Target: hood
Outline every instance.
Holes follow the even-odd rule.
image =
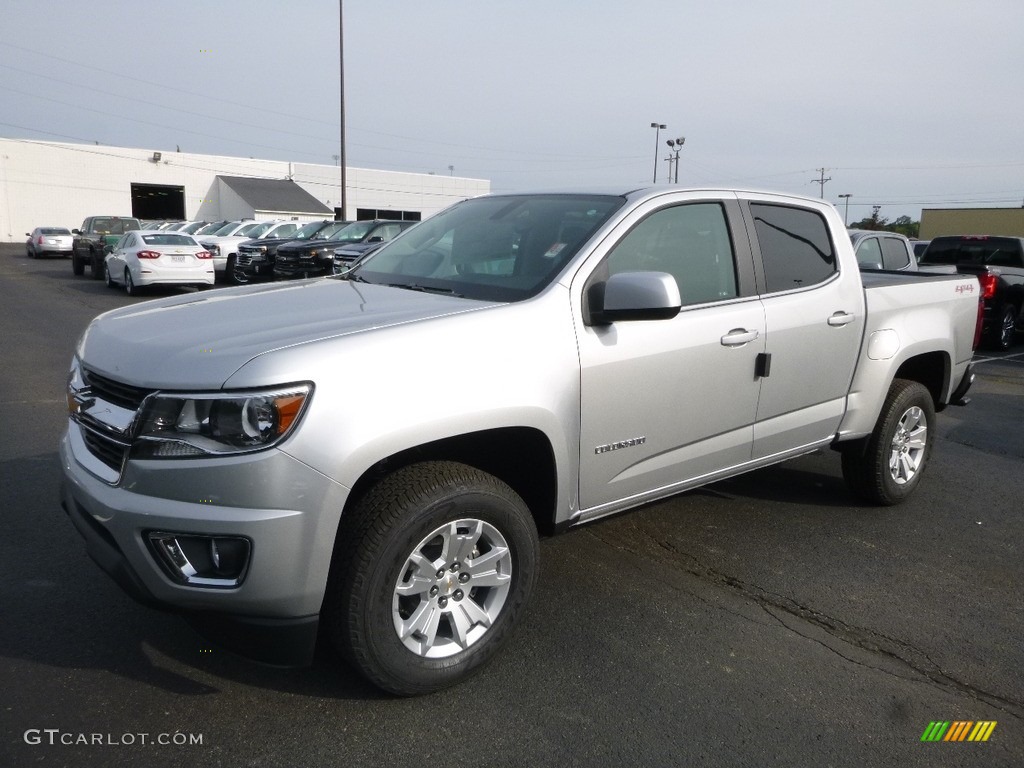
[[[145,302],[103,314],[90,324],[78,345],[78,353],[85,365],[101,374],[142,388],[185,389],[217,389],[239,368],[258,355],[280,349],[365,331],[489,307],[491,303],[330,278],[252,286],[198,293]]]

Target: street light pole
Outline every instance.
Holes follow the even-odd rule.
[[[848,227],[848,217],[849,199],[851,196],[851,194],[841,194],[837,196],[841,199],[845,199],[844,225]]]
[[[662,124],[655,122],[651,122],[651,127],[656,129],[656,134],[654,158],[654,166],[653,183],[656,183],[657,179],[658,151],[658,147],[660,136],[660,130],[667,128],[667,124]]]
[[[343,12],[343,0],[339,0],[339,70],[340,92],[340,155],[339,159],[340,169],[340,205],[341,211],[340,220],[345,220],[347,199],[346,190],[346,167],[347,163],[346,150],[345,84],[344,69],[344,35]]]
[[[685,137],[681,137],[676,139],[670,139],[666,142],[670,148],[670,151],[674,151],[675,155],[674,159],[675,165],[675,170],[674,183],[678,184],[679,162],[679,156],[682,148],[685,142]],[[671,179],[671,161],[670,163],[670,181]]]

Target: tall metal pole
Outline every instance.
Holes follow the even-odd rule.
[[[653,183],[656,183],[657,179],[658,155],[658,147],[660,136],[660,130],[666,128],[668,125],[652,122],[650,126],[656,128],[656,135],[654,157],[654,166]]]
[[[346,146],[345,84],[344,67],[344,47],[343,0],[339,0],[339,71],[340,93],[340,152],[341,220],[346,220],[347,216],[346,165],[347,167]]]
[[[849,199],[851,196],[851,194],[841,194],[837,196],[841,199],[845,199],[844,225],[848,226],[848,217]]]

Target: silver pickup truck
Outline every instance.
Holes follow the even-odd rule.
[[[843,473],[856,497],[881,505],[902,502],[921,481],[935,437],[935,411],[965,402],[980,325],[979,285],[975,276],[861,273],[840,216],[821,201],[769,193],[663,187],[622,192],[502,195],[469,199],[406,231],[343,276],[162,298],[96,317],[79,341],[68,379],[69,426],[62,440],[63,504],[95,560],[137,599],[183,612],[195,626],[237,652],[274,664],[309,661],[321,623],[332,643],[374,684],[401,695],[435,690],[463,679],[494,654],[522,613],[538,573],[538,537],[828,446],[841,453]]]

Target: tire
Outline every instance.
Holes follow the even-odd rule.
[[[1013,345],[1016,329],[1017,311],[1013,304],[1004,304],[998,321],[991,330],[990,343],[991,347],[998,350],[1007,350]]]
[[[27,250],[27,257],[32,259],[36,259],[37,255],[34,249],[35,248],[28,247]]]
[[[135,285],[131,276],[130,270],[126,266],[124,273],[126,293],[130,296],[135,296],[139,295],[140,291],[139,287]]]
[[[861,498],[875,504],[889,506],[901,503],[909,497],[919,483],[926,468],[934,440],[935,410],[930,393],[921,383],[897,378],[891,386],[874,430],[869,438],[846,447],[842,454],[842,467],[844,478],[852,491]]]
[[[92,279],[97,280],[103,276],[104,271],[103,266],[104,260],[101,255],[98,259],[96,252],[90,250],[90,255],[91,275]]]
[[[235,269],[237,258],[236,254],[230,254],[227,260],[224,273],[224,279],[227,283],[231,284],[235,283]]]
[[[73,275],[80,276],[84,275],[84,262],[82,261],[76,256],[72,253],[72,265]]]
[[[536,526],[524,502],[511,488],[496,478],[471,467],[451,462],[427,462],[398,469],[371,489],[342,520],[322,615],[334,646],[373,684],[398,696],[428,693],[459,683],[481,668],[507,639],[526,604],[538,576],[539,550]]]
[[[108,288],[113,288],[117,286],[111,275],[109,269],[108,265],[104,262],[104,271],[105,283]]]

